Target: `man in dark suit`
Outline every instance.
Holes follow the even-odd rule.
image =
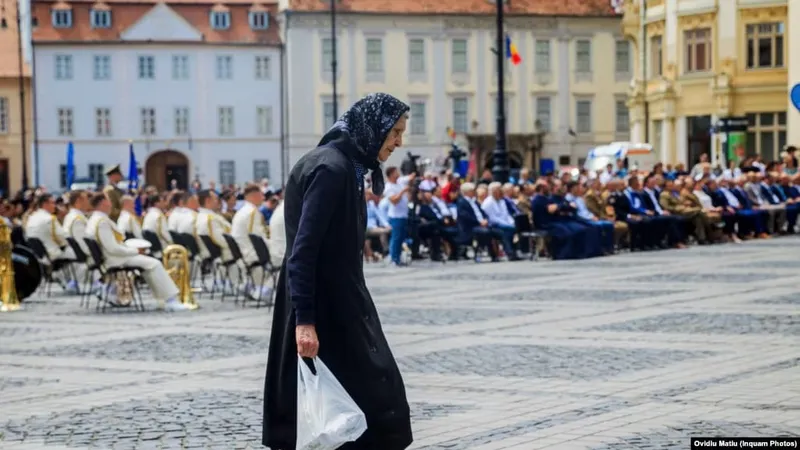
[[[667,242],[670,247],[685,248],[686,232],[687,225],[681,217],[672,215],[661,207],[655,188],[657,181],[655,174],[650,174],[645,179],[645,186],[643,190],[639,184],[638,179],[632,178],[633,184],[631,188],[638,193],[642,201],[646,214],[652,218],[656,223],[662,223],[666,231],[667,238]],[[699,242],[703,244],[706,242]]]
[[[787,228],[786,232],[790,234],[794,233],[795,227],[797,222],[799,209],[797,204],[788,197],[780,184],[778,184],[780,180],[780,175],[776,173],[771,173],[766,176],[762,182],[762,192],[769,202],[773,205],[781,205],[785,207]]]
[[[632,203],[632,192],[627,192],[624,188],[624,181],[617,179],[612,179],[607,185],[609,194],[606,200],[607,205],[613,209],[614,219],[617,221],[626,223],[630,232],[630,238],[631,250],[643,250],[657,245],[657,243],[663,240],[663,232],[657,228],[651,220],[640,207],[634,207]]]
[[[734,196],[738,203],[738,209],[734,203],[733,207],[737,209],[737,214],[750,218],[752,227],[747,229],[753,231],[758,237],[763,238],[770,237],[767,233],[768,228],[767,225],[770,219],[768,211],[757,209],[743,187],[745,181],[743,177],[738,180],[729,182],[723,179],[721,189],[723,193],[727,190]],[[726,196],[729,203],[733,204],[732,199]]]
[[[491,229],[486,216],[475,198],[475,192],[476,186],[472,183],[463,183],[460,188],[462,195],[456,200],[457,210],[457,221],[459,229],[459,236],[458,241],[463,245],[469,244],[473,239],[477,239],[479,244],[487,246],[491,257],[493,261],[498,261],[498,256],[495,249],[496,241],[502,239],[502,231]]]

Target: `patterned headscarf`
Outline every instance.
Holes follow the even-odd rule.
[[[384,184],[383,175],[378,159],[378,154],[389,133],[399,119],[410,110],[407,104],[392,96],[384,93],[372,93],[358,101],[339,118],[319,144],[323,145],[332,139],[333,131],[346,132],[359,148],[359,154],[351,158],[356,170],[359,188],[363,185],[363,179],[367,170],[371,170],[372,189],[378,196],[383,192]]]

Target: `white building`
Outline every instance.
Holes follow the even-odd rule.
[[[33,33],[35,72],[35,131],[38,138],[33,151],[36,182],[52,189],[64,189],[67,143],[74,142],[76,178],[90,177],[100,180],[105,169],[118,163],[127,174],[129,141],[132,145],[145,183],[164,188],[175,178],[182,187],[197,179],[205,183],[214,179],[218,184],[239,183],[262,178],[281,179],[280,39],[271,6],[238,0],[217,4],[200,0],[193,2],[66,2],[33,1],[32,12],[38,24]]]
[[[338,114],[366,93],[381,91],[393,94],[411,105],[411,118],[404,148],[394,154],[390,163],[396,165],[408,150],[431,158],[442,157],[450,147],[446,129],[453,126],[471,148],[482,147],[478,165],[482,167],[494,145],[497,86],[496,74],[495,1],[438,0],[434,2],[378,2],[367,0],[339,1],[337,14]],[[627,90],[632,71],[632,52],[621,31],[620,18],[608,0],[585,0],[581,2],[507,2],[506,31],[523,59],[518,66],[508,65],[505,85],[508,147],[511,166],[538,166],[541,159],[550,159],[563,166],[580,164],[592,146],[617,140],[628,140]],[[315,146],[323,132],[333,123],[330,2],[321,0],[280,0],[282,30],[286,44],[288,92],[287,135],[290,163]]]

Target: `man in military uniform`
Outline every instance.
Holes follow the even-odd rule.
[[[124,191],[118,188],[117,184],[122,181],[123,176],[119,165],[115,165],[106,171],[105,174],[107,178],[107,184],[103,191],[112,204],[112,208],[109,214],[110,219],[116,224],[122,208],[121,203],[122,196],[124,195]]]
[[[703,211],[702,205],[699,205],[699,200],[695,198],[691,192],[685,189],[682,191],[680,185],[676,182],[669,179],[665,181],[665,187],[660,195],[659,202],[661,207],[666,211],[673,215],[682,217],[689,222],[693,230],[695,236],[700,244],[705,244],[707,241],[707,229],[708,221]]]
[[[623,242],[628,241],[629,233],[629,226],[627,222],[616,219],[616,213],[614,207],[606,203],[608,196],[605,199],[601,193],[602,186],[600,181],[596,178],[588,183],[589,188],[584,195],[584,200],[587,207],[591,213],[595,215],[598,219],[612,222],[614,226],[615,245],[621,246]]]

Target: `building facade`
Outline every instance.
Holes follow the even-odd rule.
[[[165,189],[174,180],[184,187],[196,179],[224,184],[241,183],[255,179],[281,177],[281,48],[273,6],[238,0],[221,4],[200,1],[189,4],[182,2],[64,2],[34,1],[32,11],[39,24],[33,31],[33,56],[36,70],[35,91],[37,141],[34,147],[37,182],[57,190],[66,188],[66,147],[73,142],[76,177],[102,180],[105,169],[119,163],[127,174],[129,144],[133,145],[143,182]]]
[[[797,37],[800,26],[800,15],[798,2],[783,0],[625,0],[624,5],[623,30],[635,49],[635,73],[629,94],[632,136],[634,140],[650,141],[663,162],[694,164],[703,153],[709,154],[713,163],[722,165],[745,156],[761,156],[767,161],[776,160],[787,141],[787,130],[800,125],[800,118],[789,104],[787,87],[800,76],[800,67],[794,68],[794,78],[788,75],[793,64],[799,64],[800,57],[790,43],[790,32]],[[745,139],[733,143],[722,122],[739,122]],[[733,154],[726,151],[730,142]]]
[[[494,142],[497,91],[494,2],[467,2],[456,0],[442,0],[435,2],[378,2],[363,0],[337,2],[336,34],[338,115],[364,94],[380,91],[390,93],[407,102],[412,107],[403,149],[430,159],[442,158],[450,147],[446,129],[453,126],[462,142],[483,143],[481,164],[488,161]],[[551,159],[562,166],[580,164],[592,146],[630,138],[626,93],[633,67],[632,49],[620,31],[619,18],[607,0],[586,0],[576,6],[568,2],[507,2],[506,31],[522,57],[521,65],[507,65],[505,88],[509,155],[512,167],[535,165],[537,158]],[[333,41],[328,3],[317,0],[281,0],[281,18],[287,52],[288,144],[290,164],[316,145],[321,135],[334,123],[332,76]],[[396,151],[390,163],[397,164],[406,151]]]
[[[18,29],[16,19],[17,2],[7,2],[0,13],[0,196],[7,197],[17,192],[23,185],[23,155],[26,150],[30,150],[33,142],[31,88],[31,70],[24,53],[20,58],[19,45],[21,35],[24,47],[26,29],[23,9],[22,32]],[[27,163],[28,181],[32,181],[30,175],[32,166],[29,159]],[[20,65],[22,65],[22,77],[20,77]],[[25,126],[23,132],[23,109]]]

